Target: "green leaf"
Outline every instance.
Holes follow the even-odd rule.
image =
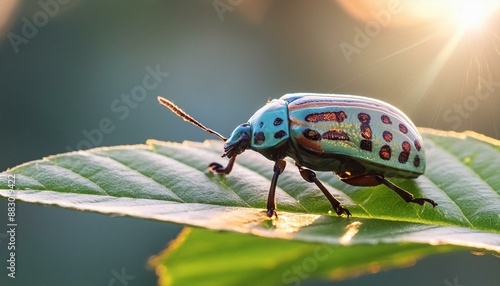
[[[0,174],[0,196],[10,197],[9,178],[15,175],[15,199],[27,202],[60,206],[68,208],[171,222],[210,229],[252,234],[257,236],[283,239],[303,243],[307,249],[321,243],[340,251],[346,247],[359,249],[360,260],[377,262],[380,246],[416,256],[441,250],[462,247],[484,251],[500,252],[500,142],[474,133],[451,133],[422,129],[428,165],[425,175],[414,180],[392,179],[394,183],[412,192],[415,196],[431,198],[440,204],[435,208],[406,203],[392,191],[384,186],[370,187],[357,187],[346,185],[330,173],[319,173],[318,177],[354,216],[348,219],[331,213],[331,206],[314,184],[303,181],[292,163],[280,177],[276,194],[279,218],[271,220],[264,213],[273,164],[258,153],[249,151],[239,156],[232,173],[226,176],[215,175],[207,171],[207,163],[226,160],[220,158],[222,143],[213,141],[176,143],[168,143],[150,140],[144,145],[108,147],[57,155],[21,165]],[[291,258],[305,250],[293,245],[287,248]],[[417,251],[437,245],[441,246],[433,250]],[[217,243],[213,249],[221,249]],[[259,252],[255,250],[255,260]],[[355,268],[362,264],[353,264]]]
[[[408,266],[414,264],[417,259],[430,254],[461,250],[462,248],[446,245],[431,247],[425,244],[412,243],[398,244],[379,244],[375,246],[370,244],[358,244],[347,246],[326,244],[308,243],[290,240],[271,239],[236,233],[218,232],[197,228],[186,228],[172,244],[168,249],[150,259],[149,264],[156,269],[156,273],[160,276],[159,285],[248,285],[250,280],[252,285],[298,285],[306,279],[316,278],[339,280],[348,277],[353,277],[367,272],[374,273],[384,268]]]

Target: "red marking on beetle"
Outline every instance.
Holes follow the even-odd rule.
[[[367,123],[362,123],[360,127],[361,131],[361,135],[366,139],[371,139],[372,137],[372,131],[370,125]]]
[[[389,116],[385,115],[382,115],[381,117],[381,121],[385,124],[392,124],[392,122]]]
[[[410,153],[411,147],[410,143],[407,141],[403,141],[402,144],[402,148],[403,150],[399,155],[398,161],[403,164],[404,164],[408,161]]]
[[[411,146],[409,142],[405,141],[402,144],[403,152],[409,153],[411,149]]]
[[[306,116],[305,119],[308,122],[313,122],[313,123],[326,121],[330,121],[343,122],[347,117],[347,116],[344,111],[340,111],[336,112],[331,112],[313,113]]]
[[[349,141],[349,139],[348,135],[341,130],[338,130],[332,129],[322,134],[322,139],[331,140],[338,140]]]
[[[415,157],[413,163],[413,164],[415,167],[419,167],[420,163],[420,159],[418,155],[416,156]]]
[[[304,136],[306,138],[310,140],[317,141],[321,139],[321,135],[318,131],[307,128],[308,129],[304,129],[302,133]]]
[[[370,123],[371,118],[370,115],[369,115],[365,113],[359,113],[358,116],[359,121],[362,123]]]
[[[319,152],[321,152],[323,151],[319,141],[315,141],[310,139],[308,139],[303,136],[293,136],[297,143],[302,146],[306,147],[307,149]]]
[[[390,142],[392,141],[393,137],[392,133],[388,131],[384,131],[382,137],[383,135],[384,140],[389,143]]]
[[[391,150],[390,146],[386,145],[385,145],[381,147],[379,153],[380,158],[384,160],[389,160],[391,157]]]
[[[414,142],[414,145],[417,151],[420,151],[421,149],[421,145],[420,141],[416,139]]]
[[[349,175],[341,174],[345,176],[340,176],[342,179],[342,181],[350,185],[357,186],[375,186],[380,185],[380,181],[378,181],[374,175],[370,174],[363,175],[351,177],[353,176]]]
[[[398,159],[399,162],[403,164],[404,164],[408,161],[410,152],[400,152]]]
[[[407,134],[408,130],[406,126],[404,124],[400,123],[399,125],[399,129],[402,133]]]

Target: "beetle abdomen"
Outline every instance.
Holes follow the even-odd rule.
[[[331,166],[326,160],[332,160],[332,155],[339,155],[357,160],[366,165],[368,171],[376,170],[382,174],[415,177],[424,172],[425,168],[425,157],[422,146],[422,139],[413,123],[398,109],[384,102],[366,97],[345,95],[301,94],[284,95],[281,99],[288,101],[288,106],[290,125],[290,134],[294,145],[298,148],[305,149],[314,159],[309,164],[312,169],[328,171]]]

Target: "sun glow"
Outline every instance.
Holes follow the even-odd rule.
[[[359,75],[344,83],[349,84],[377,70],[395,70],[399,68],[410,75],[402,90],[407,104],[414,104],[425,111],[427,102],[434,103],[427,116],[428,125],[437,127],[449,125],[454,130],[463,130],[479,128],[489,129],[483,122],[485,116],[490,116],[487,122],[491,122],[491,127],[498,136],[498,106],[495,102],[498,98],[500,75],[500,33],[498,29],[500,18],[500,0],[391,0],[383,1],[361,0],[335,0],[352,18],[359,22],[355,29],[360,32],[353,36],[354,43],[361,38],[361,31],[367,40],[365,44],[357,46],[360,60],[358,66],[349,66],[360,70]],[[371,64],[372,68],[366,70],[366,63]],[[370,49],[370,53],[364,51]]]
[[[480,28],[492,14],[500,8],[500,0],[424,0],[420,1],[408,0],[396,0],[382,1],[360,0],[356,1],[348,0],[336,0],[350,15],[362,21],[366,22],[373,21],[374,14],[385,15],[391,11],[390,7],[394,6],[399,8],[397,13],[390,14],[386,16],[390,21],[390,25],[394,27],[426,22],[443,23],[450,23],[462,30],[468,30]]]
[[[465,30],[477,29],[481,27],[483,23],[487,20],[491,13],[497,9],[499,5],[499,1],[478,1],[465,0],[456,2],[457,10],[454,14],[455,21],[458,27]]]

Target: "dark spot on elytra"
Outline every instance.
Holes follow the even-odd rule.
[[[359,113],[358,116],[359,121],[362,123],[370,123],[371,118],[370,115],[369,115],[365,113]]]
[[[408,161],[410,153],[411,147],[410,143],[407,141],[403,141],[401,146],[403,150],[399,155],[398,161],[403,164],[404,164]]]
[[[259,126],[261,129],[264,125],[264,123],[262,120],[259,124]]]
[[[416,156],[415,157],[413,163],[413,164],[415,167],[419,167],[420,165],[420,159],[418,155]]]
[[[363,140],[365,139],[361,140],[360,145],[360,149],[368,151],[372,151],[372,141],[370,140]]]
[[[273,124],[274,126],[278,126],[282,124],[283,123],[283,119],[279,117],[278,117],[274,120]]]
[[[409,156],[409,152],[403,152],[405,151],[401,152],[400,152],[398,160],[400,163],[405,164],[408,160]]]
[[[420,151],[421,149],[421,144],[419,140],[415,140],[414,143],[414,145],[417,151]]]
[[[370,115],[369,115],[365,113],[359,113],[358,116],[359,121],[363,124],[360,125],[360,131],[363,138],[367,139],[371,139],[372,137],[372,130],[369,124],[371,119]]]
[[[406,126],[404,124],[400,123],[399,125],[399,129],[402,133],[407,134],[408,130]]]
[[[403,151],[404,152],[409,153],[411,149],[411,146],[409,142],[407,141],[403,141],[402,145]]]
[[[264,132],[258,132],[254,133],[254,144],[256,145],[260,145],[265,142],[265,136]]]
[[[313,123],[325,121],[330,121],[343,122],[347,117],[347,116],[344,111],[340,111],[336,112],[331,112],[313,113],[306,116],[305,119],[308,122],[313,122]]]
[[[318,132],[314,130],[307,128],[305,129],[304,129],[302,133],[303,133],[304,137],[311,140],[317,141],[321,139],[321,134]]]
[[[371,139],[372,137],[372,130],[369,124],[367,123],[362,123],[360,127],[362,137],[366,139]]]
[[[392,133],[388,131],[384,131],[382,135],[385,141],[388,142],[388,143],[392,141],[393,137]]]
[[[385,124],[392,124],[392,122],[389,116],[385,115],[382,115],[381,117],[381,121]]]
[[[274,134],[274,138],[279,139],[280,139],[288,134],[283,130],[281,130],[279,131]]]
[[[384,160],[389,160],[391,157],[391,150],[390,146],[386,145],[385,145],[381,147],[379,153],[380,158]]]
[[[322,139],[331,140],[340,140],[349,141],[349,139],[348,135],[341,130],[334,130],[332,129],[322,134]]]

